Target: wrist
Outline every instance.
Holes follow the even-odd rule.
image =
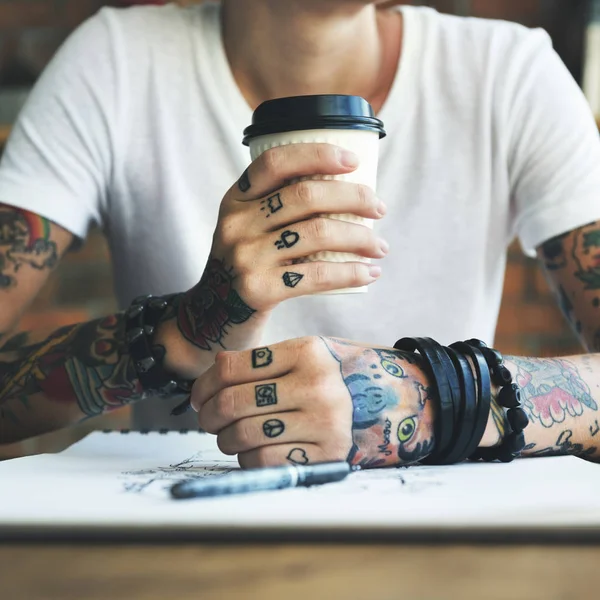
[[[155,331],[154,338],[155,345],[164,347],[165,353],[163,361],[164,369],[178,378],[194,380],[207,370],[214,360],[214,355],[196,348],[182,335],[178,328],[176,319],[171,319],[160,324]]]

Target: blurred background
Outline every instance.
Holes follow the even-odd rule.
[[[56,50],[73,29],[103,6],[124,6],[136,4],[161,4],[165,2],[81,0],[0,0],[0,154],[10,132],[10,128],[29,90]],[[427,2],[413,0],[404,4],[429,5],[443,12],[467,16],[512,20],[531,27],[543,27],[549,32],[560,55],[578,82],[584,87],[597,115],[600,111],[600,31],[600,0],[442,0]],[[504,353],[537,356],[566,355],[580,351],[580,346],[561,315],[537,264],[522,255],[515,244],[509,251],[509,260],[496,344]],[[69,254],[53,275],[44,290],[21,322],[20,329],[57,327],[98,317],[115,311],[108,251],[100,232],[93,231],[81,251]],[[95,420],[78,428],[8,447],[0,447],[0,458],[44,451],[54,451],[71,443],[91,429],[128,427],[128,413],[125,409],[101,420]],[[200,0],[180,0],[179,4],[192,4]]]

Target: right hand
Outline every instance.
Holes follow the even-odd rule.
[[[373,259],[384,258],[388,245],[364,225],[325,218],[317,215],[351,213],[365,218],[380,219],[385,215],[385,207],[368,186],[333,180],[306,180],[287,186],[288,181],[304,177],[346,174],[355,170],[359,164],[356,155],[329,144],[293,144],[268,150],[253,162],[222,200],[209,261],[200,283],[183,297],[178,314],[179,330],[190,343],[205,351],[242,350],[260,344],[260,337],[271,310],[286,299],[320,292],[368,285],[379,277],[381,268],[361,262],[302,262],[303,258],[321,251],[347,252]]]

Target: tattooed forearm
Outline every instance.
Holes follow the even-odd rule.
[[[353,409],[353,445],[348,460],[364,467],[415,463],[429,455],[434,448],[433,429],[434,412],[431,394],[418,363],[418,358],[413,354],[387,349],[365,348],[358,354],[356,346],[339,340],[323,338],[331,354],[339,362],[341,374],[352,401]]]
[[[58,255],[56,243],[50,240],[50,222],[46,219],[31,212],[1,209],[0,214],[0,288],[9,289],[17,285],[17,272],[26,265],[37,270],[51,269],[55,267],[58,261]]]
[[[581,416],[585,410],[598,411],[598,405],[591,395],[589,386],[580,374],[578,368],[569,360],[559,359],[510,358],[518,370],[514,373],[517,383],[521,389],[523,407],[531,420],[539,422],[544,428],[550,428],[557,424],[562,423],[569,417],[575,418]]]
[[[584,355],[567,358],[526,358],[506,357],[506,362],[521,390],[522,406],[531,421],[525,432],[527,445],[524,452],[525,456],[547,456],[572,454],[584,457],[591,457],[597,455],[599,426],[598,406],[600,385],[600,355]]]
[[[20,439],[74,423],[83,418],[91,417],[129,404],[143,398],[143,393],[125,345],[125,324],[123,315],[115,315],[96,321],[62,328],[40,343],[30,344],[26,334],[20,334],[8,341],[0,351],[0,443]]]

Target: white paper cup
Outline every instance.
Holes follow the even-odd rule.
[[[326,115],[322,121],[312,115],[306,115],[300,119],[305,124],[313,123],[323,125],[324,128],[305,129],[305,128],[288,131],[272,131],[255,137],[247,136],[245,142],[249,145],[252,162],[270,148],[286,145],[304,143],[325,143],[335,145],[354,152],[359,158],[359,167],[352,173],[335,176],[328,175],[300,178],[305,179],[340,180],[367,185],[376,191],[379,150],[379,141],[383,131],[381,122],[379,128],[352,128],[352,115],[346,113],[349,128],[343,128],[344,124],[333,121],[335,128],[329,128]],[[323,261],[336,262],[370,262],[370,260],[354,254],[324,251],[306,257],[307,262]],[[374,221],[351,214],[325,214],[320,216],[359,224],[373,229]],[[290,101],[309,102],[313,99],[339,99],[350,98],[353,102],[355,97],[331,96],[322,96],[318,97],[303,97],[271,101],[265,104]],[[367,293],[368,286],[358,288],[342,289],[324,293],[332,294]],[[362,104],[367,106],[372,116],[372,109],[365,100],[359,99]],[[280,118],[272,129],[274,129],[284,121]],[[294,183],[299,180],[294,180],[289,183]]]

